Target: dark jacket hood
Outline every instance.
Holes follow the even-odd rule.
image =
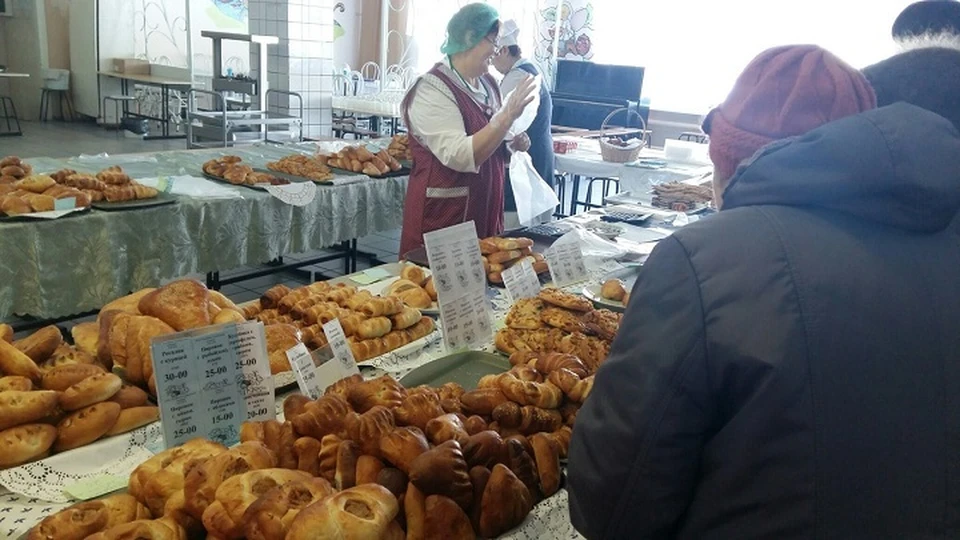
[[[746,206],[769,205],[818,208],[848,214],[866,220],[913,232],[932,233],[945,229],[960,210],[960,134],[947,119],[910,104],[898,103],[827,124],[802,136],[774,143],[762,149],[749,161],[742,164],[723,195],[723,211]]]

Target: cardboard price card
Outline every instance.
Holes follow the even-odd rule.
[[[151,346],[165,446],[169,448],[198,437],[204,437],[228,446],[239,443],[239,426],[249,418],[267,419],[275,417],[275,405],[273,401],[273,380],[269,373],[262,323],[252,322],[237,325],[231,324],[188,331],[156,338],[152,342]],[[262,376],[265,364],[267,377]]]
[[[559,287],[563,287],[589,279],[579,242],[565,242],[561,244],[555,244],[545,252],[548,265],[554,284]]]
[[[483,295],[486,289],[486,279],[474,221],[465,223],[424,234],[424,240],[428,259],[440,303],[457,298],[465,294],[476,293]]]
[[[440,302],[440,309],[441,323],[445,347],[449,352],[476,347],[481,347],[491,342],[493,330],[488,302],[485,296],[478,296],[469,294],[448,302]]]
[[[355,373],[359,373],[353,354],[339,320],[334,319],[322,325],[322,328],[331,348],[335,360],[340,364],[342,372],[347,375]]]
[[[320,397],[322,391],[316,366],[311,354],[302,342],[286,352],[286,355],[296,376],[301,393],[306,396],[312,399],[316,399]]]
[[[521,299],[534,297],[538,295],[541,289],[539,278],[532,266],[531,262],[526,259],[506,269],[502,273],[504,284],[512,302],[516,302]]]

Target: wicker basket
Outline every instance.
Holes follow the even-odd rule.
[[[642,117],[636,110],[628,108],[620,108],[613,111],[606,117],[601,126],[599,143],[603,161],[617,163],[629,163],[637,160],[642,149],[649,145],[648,135],[645,122]],[[641,144],[637,146],[629,148],[623,148],[607,142],[605,132],[607,131],[609,122],[614,116],[621,112],[626,112],[629,125],[629,114],[636,115],[640,121],[641,129]]]

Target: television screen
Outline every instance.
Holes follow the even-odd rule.
[[[644,68],[640,67],[597,64],[590,62],[560,59],[557,66],[556,81],[554,92],[557,94],[579,96],[592,96],[602,100],[611,100],[636,101],[640,99],[644,74]]]

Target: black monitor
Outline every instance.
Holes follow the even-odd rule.
[[[566,97],[578,97],[589,96],[598,101],[614,100],[619,101],[639,101],[641,95],[644,72],[644,67],[597,64],[590,62],[559,59],[557,65],[554,94]]]

